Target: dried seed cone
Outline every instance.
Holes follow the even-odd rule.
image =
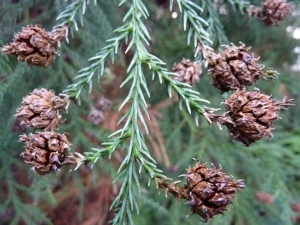
[[[172,67],[173,72],[178,74],[181,76],[175,76],[173,77],[174,79],[179,81],[190,85],[193,86],[198,82],[199,82],[200,78],[199,76],[201,72],[201,68],[200,65],[187,59],[183,58],[181,62],[177,64],[173,64],[175,65]]]
[[[261,21],[266,25],[278,25],[278,23],[286,17],[286,15],[293,11],[295,8],[289,4],[288,4],[286,0],[266,0],[263,4],[262,14],[261,17]]]
[[[238,90],[233,94],[224,102],[226,105],[226,113],[232,121],[231,123],[225,123],[230,133],[234,138],[248,146],[252,143],[265,137],[271,137],[273,136],[271,132],[273,124],[273,122],[279,118],[277,111],[281,109],[287,109],[286,107],[294,104],[292,99],[287,99],[285,98],[281,101],[276,101],[269,96],[264,94],[261,94],[257,88],[252,92],[247,92],[244,90]]]
[[[31,165],[33,170],[41,175],[48,174],[59,169],[64,163],[67,158],[68,151],[70,150],[70,143],[67,139],[65,135],[53,132],[53,131],[49,132],[39,132],[35,134],[29,134],[28,136],[24,134],[20,136],[20,141],[25,143],[25,152],[21,153],[21,156],[27,164]]]
[[[67,27],[55,27],[52,32],[48,32],[44,30],[41,26],[37,25],[29,25],[26,27],[22,28],[21,32],[15,34],[13,41],[9,45],[5,45],[2,49],[3,54],[9,54],[16,55],[19,62],[25,62],[30,65],[33,65],[46,67],[50,65],[54,60],[57,53],[56,51],[60,44],[61,39],[67,36]]]
[[[239,190],[245,188],[244,180],[234,180],[232,176],[228,176],[228,175],[222,172],[222,168],[217,169],[216,167],[210,168],[206,168],[206,164],[201,164],[198,162],[195,167],[188,169],[187,168],[186,181],[185,189],[189,200],[187,203],[191,208],[193,212],[198,214],[206,221],[211,218],[218,214],[222,214],[227,210],[227,206],[232,203],[231,200],[238,189]]]
[[[255,195],[255,199],[266,204],[271,204],[275,201],[274,200],[273,196],[267,193],[259,192],[258,191]]]
[[[225,50],[220,54],[212,56],[213,60],[209,60],[209,64],[210,70],[212,74],[211,84],[223,92],[226,92],[230,90],[235,90],[244,88],[246,86],[251,86],[253,82],[255,82],[262,77],[262,67],[255,62],[259,59],[255,59],[253,55],[250,55],[246,52],[252,47],[245,47],[245,45],[237,46],[233,45],[231,46],[227,46]]]
[[[17,112],[14,117],[22,120],[22,124],[36,129],[55,130],[61,121],[61,113],[67,110],[70,100],[68,99],[61,99],[60,97],[56,96],[53,90],[48,90],[43,88],[41,89],[36,89],[30,94],[23,98],[22,105],[21,107],[17,109]]]
[[[92,107],[92,108],[87,118],[89,122],[90,122],[94,125],[98,125],[102,123],[105,119],[105,117],[102,111],[97,110],[96,108]]]

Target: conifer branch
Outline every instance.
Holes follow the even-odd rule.
[[[223,25],[220,20],[219,15],[214,5],[213,6],[213,1],[209,1],[203,0],[202,3],[202,7],[203,9],[206,13],[208,20],[207,18],[208,25],[209,23],[207,30],[210,35],[212,38],[211,39],[215,40],[216,38],[218,45],[229,43],[229,42],[225,33]]]
[[[80,11],[80,14],[79,14],[81,25],[83,25],[83,14],[85,13],[87,4],[89,4],[89,0],[77,0],[71,4],[63,11],[60,14],[57,18],[56,20],[64,19],[64,20],[61,25],[66,26],[74,26],[76,31],[78,30],[78,25],[75,18],[76,14]],[[98,0],[94,0],[94,4],[96,5],[97,1]]]
[[[247,8],[248,6],[249,8],[250,3],[249,1],[241,0],[227,0],[231,5],[232,3],[233,8],[235,11],[238,10],[242,13],[240,14],[243,14]]]
[[[89,61],[96,61],[88,66],[80,70],[74,80],[78,80],[77,82],[69,85],[63,92],[67,94],[72,98],[78,99],[79,104],[80,100],[79,96],[82,90],[87,86],[89,87],[89,92],[91,92],[92,86],[92,79],[97,72],[98,81],[103,74],[105,67],[105,63],[109,55],[114,62],[114,54],[116,54],[123,40],[127,43],[129,37],[132,32],[132,27],[130,23],[127,23],[115,30],[114,32],[120,33],[120,35],[113,38],[107,40],[108,44],[102,48],[100,52],[95,55],[95,56],[90,58]],[[126,19],[126,15],[124,19]]]
[[[126,104],[130,102],[130,108],[120,120],[119,123],[126,119],[124,127],[110,136],[120,135],[111,141],[103,144],[105,148],[101,150],[95,149],[93,153],[87,153],[86,162],[90,160],[95,163],[99,157],[102,157],[107,154],[111,154],[116,148],[120,144],[124,142],[128,137],[130,140],[127,155],[123,161],[118,171],[118,175],[115,182],[123,178],[122,186],[120,192],[112,204],[110,209],[115,208],[117,212],[113,220],[113,224],[133,224],[131,211],[135,210],[138,214],[138,206],[133,192],[132,185],[134,184],[139,188],[138,174],[144,169],[149,175],[150,179],[156,177],[165,177],[156,167],[156,161],[150,156],[141,130],[137,121],[141,122],[147,131],[147,127],[141,112],[141,108],[150,120],[147,110],[147,104],[143,92],[149,93],[144,75],[142,69],[142,62],[146,60],[148,53],[145,46],[151,38],[141,19],[141,14],[144,18],[148,18],[148,12],[145,6],[141,0],[132,0],[132,4],[124,18],[124,20],[128,19],[129,21],[122,30],[121,36],[127,39],[131,32],[132,38],[129,43],[126,52],[134,46],[135,48],[135,53],[128,68],[129,75],[120,87],[132,80],[131,88],[127,97],[121,106],[120,109]],[[116,49],[111,47],[107,49]],[[122,1],[122,4],[126,1]]]
[[[189,26],[188,31],[188,36],[187,40],[188,46],[190,43],[192,38],[193,38],[194,46],[196,46],[198,41],[205,42],[209,42],[207,43],[212,44],[212,42],[210,39],[210,34],[202,27],[206,27],[210,24],[207,21],[198,15],[197,11],[203,12],[203,9],[192,1],[190,0],[176,0],[180,10],[183,24],[184,32]],[[170,6],[172,10],[173,2],[175,0],[171,0],[170,5]]]

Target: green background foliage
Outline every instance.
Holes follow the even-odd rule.
[[[290,1],[297,9],[276,27],[266,27],[255,18],[249,18],[243,9],[239,10],[239,6],[243,6],[243,1],[221,0],[216,4],[217,10],[209,12],[211,1],[195,0],[196,5],[207,4],[202,16],[208,21],[223,25],[209,28],[216,49],[225,44],[244,42],[256,56],[260,56],[260,63],[273,68],[281,73],[275,81],[261,80],[255,84],[264,94],[272,94],[275,99],[280,99],[287,95],[295,100],[296,106],[279,114],[282,120],[276,121],[272,140],[263,139],[247,148],[232,140],[224,126],[222,131],[214,123],[211,127],[204,117],[200,118],[199,126],[195,125],[194,119],[184,107],[180,112],[177,102],[160,110],[159,126],[171,166],[167,168],[165,163],[159,161],[157,166],[168,177],[178,180],[178,175],[185,173],[185,168],[195,165],[192,158],[216,165],[222,165],[223,171],[245,181],[246,189],[238,193],[225,217],[217,216],[207,224],[223,224],[248,225],[267,224],[292,224],[291,218],[297,215],[291,210],[290,203],[300,201],[300,174],[299,170],[300,160],[300,85],[299,54],[300,40],[293,38],[293,31],[300,26],[300,3],[296,0]],[[0,176],[1,180],[0,209],[0,224],[53,224],[48,208],[55,207],[60,203],[59,196],[68,195],[69,187],[79,195],[79,205],[77,213],[72,215],[82,222],[88,201],[84,194],[88,192],[85,181],[87,175],[91,178],[95,187],[98,180],[110,178],[115,180],[119,164],[126,154],[128,143],[124,143],[110,159],[106,157],[96,162],[92,170],[88,166],[69,173],[69,168],[63,168],[61,172],[41,177],[34,173],[21,161],[19,156],[23,149],[22,143],[18,142],[18,133],[12,132],[11,128],[16,108],[20,107],[22,98],[35,88],[52,88],[58,95],[72,83],[79,70],[90,65],[88,59],[92,57],[104,47],[107,39],[114,37],[113,30],[122,25],[127,6],[118,7],[119,0],[98,0],[96,6],[92,0],[87,6],[85,14],[78,12],[75,17],[78,24],[78,32],[73,21],[68,44],[64,41],[59,51],[60,55],[49,68],[28,67],[25,63],[20,63],[12,56],[0,56],[0,127]],[[166,66],[170,71],[173,64],[180,61],[183,57],[193,59],[193,45],[187,46],[187,36],[177,18],[173,19],[168,8],[159,7],[154,1],[144,1],[149,11],[149,18],[144,21],[151,36],[150,45],[148,51],[166,62]],[[47,31],[59,23],[55,18],[73,1],[13,0],[0,2],[0,46],[11,41],[14,33],[29,24],[42,24]],[[170,194],[166,200],[162,192],[160,196],[153,181],[148,187],[148,175],[143,173],[139,176],[142,193],[133,188],[139,207],[139,215],[132,213],[135,224],[201,224],[197,215],[186,218],[190,211],[183,201],[179,207],[177,201]],[[74,151],[89,152],[93,148],[101,148],[99,143],[108,141],[110,131],[100,126],[94,126],[85,119],[93,103],[93,98],[84,90],[80,95],[81,105],[71,103],[68,114],[63,116],[68,121],[60,126],[59,131],[70,133]],[[110,98],[111,89],[117,90],[127,75],[126,68],[132,55],[119,51],[113,66],[110,61],[105,65],[111,70],[105,70],[100,84],[93,78],[93,90]],[[210,101],[209,107],[224,108],[220,103],[229,95],[221,95],[218,90],[210,85],[210,73],[204,69],[200,81],[194,89],[201,93],[200,97]],[[160,84],[158,79],[152,80],[151,72],[145,66],[144,71],[151,98],[146,97],[146,102],[154,106],[169,98],[166,84]],[[120,103],[126,98],[130,87],[126,84],[113,99],[112,108],[117,110]],[[274,200],[273,204],[267,205],[256,200],[254,196],[258,191],[273,195]],[[92,142],[85,133],[91,134],[101,142]],[[250,3],[260,6],[262,1],[254,0]],[[179,13],[175,0],[173,10]],[[293,65],[298,65],[298,69],[294,69]],[[147,144],[151,154],[151,145]],[[28,129],[27,133],[35,131]],[[122,69],[117,70],[119,64]],[[254,87],[247,87],[251,91]]]

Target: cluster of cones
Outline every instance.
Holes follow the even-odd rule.
[[[279,118],[278,113],[279,110],[285,109],[294,104],[292,99],[283,98],[281,101],[276,101],[269,96],[261,93],[256,87],[253,92],[246,92],[245,87],[250,86],[261,78],[266,76],[262,66],[257,63],[258,58],[256,58],[252,55],[248,54],[250,47],[246,47],[243,43],[241,46],[226,46],[225,50],[217,54],[212,49],[207,46],[198,46],[198,51],[201,51],[204,58],[207,61],[209,69],[212,75],[211,82],[213,86],[217,88],[222,92],[226,92],[234,90],[237,91],[230,95],[228,99],[224,101],[226,112],[221,115],[217,115],[212,112],[208,112],[206,117],[215,122],[227,126],[230,135],[236,140],[241,142],[247,146],[265,137],[272,138],[273,122]],[[196,78],[200,69],[194,69],[200,65],[185,59],[181,63],[174,66],[173,70],[181,76],[173,78],[180,81],[193,85],[195,80],[200,80]],[[276,77],[276,71],[268,70],[268,76],[273,78]],[[191,70],[197,72],[192,74]]]
[[[81,155],[77,152],[75,157],[70,151],[71,144],[68,140],[65,134],[56,133],[54,130],[56,130],[61,122],[62,113],[67,111],[70,101],[68,98],[64,99],[59,96],[56,96],[53,90],[48,90],[43,88],[41,89],[36,89],[30,94],[23,98],[22,105],[14,116],[14,118],[21,122],[22,125],[36,129],[43,129],[43,132],[32,133],[28,135],[24,134],[20,135],[19,140],[25,144],[25,151],[21,153],[21,156],[27,164],[31,165],[33,170],[41,175],[45,175],[57,170],[64,165],[75,165],[79,166],[81,163]]]

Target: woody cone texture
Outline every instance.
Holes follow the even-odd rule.
[[[263,8],[261,14],[261,18],[262,22],[266,25],[278,25],[279,22],[285,18],[287,14],[288,14],[294,10],[294,7],[289,4],[288,4],[286,0],[266,0],[263,4]]]
[[[41,27],[37,25],[29,25],[23,28],[20,32],[15,34],[13,41],[9,45],[5,45],[2,49],[3,54],[9,54],[16,55],[19,62],[25,62],[30,65],[33,65],[45,67],[49,66],[54,60],[57,53],[56,51],[60,44],[61,39],[67,36],[67,27],[63,27],[59,26],[55,27],[52,32],[47,32]]]
[[[67,163],[67,155],[71,145],[64,134],[54,133],[56,132],[39,132],[35,134],[29,134],[28,136],[24,134],[20,136],[20,141],[25,143],[25,152],[21,153],[21,156],[27,164],[31,165],[33,170],[41,175],[48,174],[59,169],[63,164]]]
[[[252,143],[265,137],[269,137],[272,138],[271,130],[273,129],[273,122],[280,118],[277,113],[278,110],[283,109],[287,109],[286,107],[294,104],[293,100],[285,98],[281,101],[277,101],[270,98],[272,97],[261,93],[256,89],[252,92],[247,92],[244,90],[238,90],[233,94],[224,102],[226,105],[227,122],[222,123],[226,125],[231,135],[237,140],[243,143],[248,146]]]
[[[53,90],[48,90],[43,88],[41,89],[36,89],[30,94],[23,98],[22,105],[21,107],[17,109],[17,113],[14,116],[14,118],[22,120],[22,124],[36,129],[55,130],[61,121],[61,113],[67,110],[70,100],[66,99],[61,99],[60,97],[56,96]]]
[[[210,70],[212,74],[212,85],[219,89],[222,92],[226,92],[230,90],[235,90],[244,88],[246,86],[251,86],[253,82],[255,82],[261,78],[262,74],[262,69],[260,65],[255,62],[259,59],[254,58],[254,56],[247,53],[247,51],[252,47],[245,47],[245,45],[237,46],[233,45],[231,46],[227,46],[225,50],[219,54],[212,53],[208,55],[208,59]]]
[[[183,58],[181,62],[177,64],[173,64],[175,65],[172,67],[173,72],[179,74],[179,76],[175,76],[173,77],[174,79],[179,81],[190,85],[193,86],[200,80],[199,76],[201,72],[201,68],[200,65],[187,59]]]
[[[217,169],[216,167],[210,168],[206,168],[206,164],[202,164],[199,162],[192,168],[187,169],[187,174],[181,175],[186,177],[186,184],[182,187],[175,187],[180,182],[175,182],[171,184],[167,184],[165,181],[159,180],[157,182],[159,188],[164,188],[166,193],[171,192],[179,200],[183,198],[187,199],[188,201],[186,204],[190,206],[194,215],[196,213],[206,221],[216,215],[220,214],[224,215],[224,211],[227,211],[227,206],[232,203],[231,199],[234,198],[236,191],[245,188],[244,180],[234,180],[233,177],[226,174],[222,172],[222,168]]]

